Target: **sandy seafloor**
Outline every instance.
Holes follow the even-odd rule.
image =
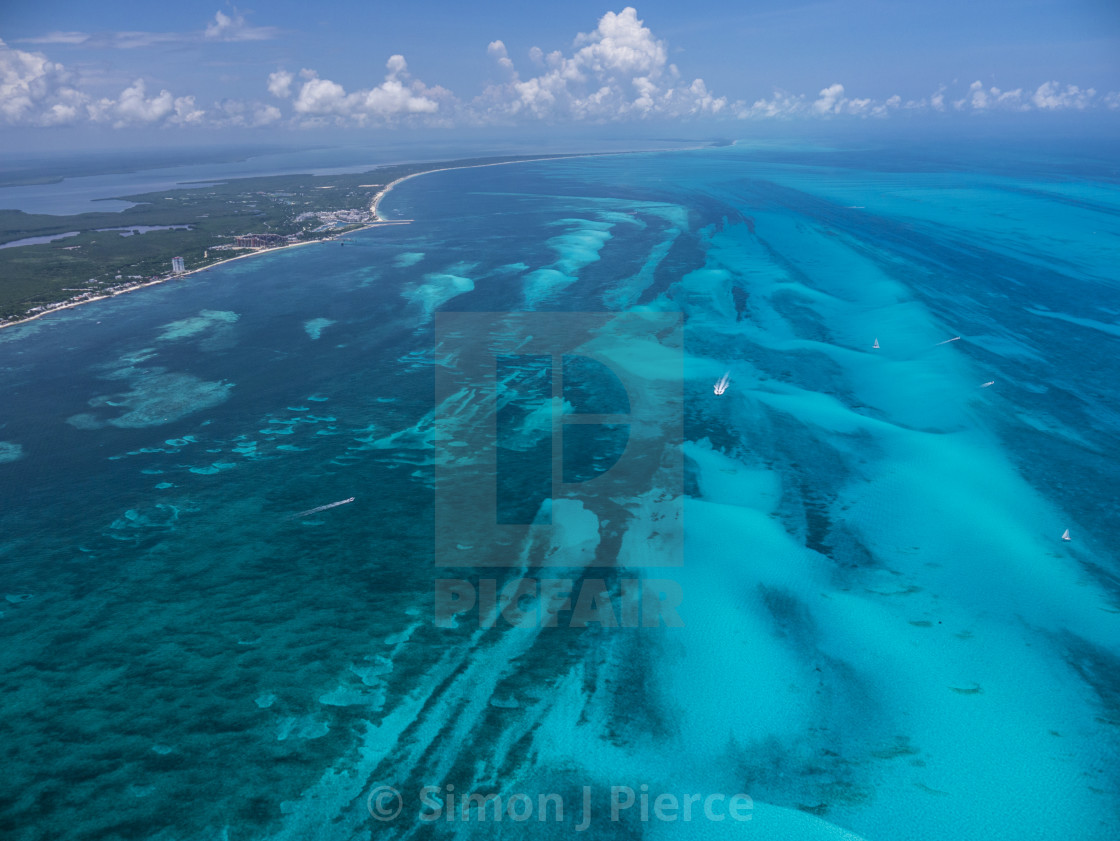
[[[724,838],[793,839],[1116,839],[1120,822],[1120,199],[1115,164],[1068,155],[1009,158],[995,148],[918,153],[738,147],[439,172],[399,185],[381,211],[414,224],[362,232],[348,241],[268,255],[0,331],[0,763],[0,835],[7,839]],[[432,347],[434,311],[681,311],[684,320],[684,566],[652,573],[681,583],[683,628],[436,628],[433,623],[433,369],[457,364],[454,349]],[[572,811],[565,822],[418,822],[419,787],[465,792],[562,793]],[[654,793],[748,793],[755,802],[750,822],[609,820],[608,788],[644,784]],[[391,823],[372,820],[365,798],[379,784],[402,790],[405,810]],[[628,363],[652,391],[666,378],[652,338]],[[633,498],[611,535],[649,533],[649,506]],[[581,787],[592,786],[596,814],[587,832],[575,833]],[[595,524],[575,539],[608,564]],[[441,410],[470,425],[473,394]],[[300,518],[291,515],[352,496],[355,502]],[[522,452],[541,436],[526,411]],[[588,571],[615,583],[629,570]],[[726,371],[731,385],[718,397],[711,386]]]

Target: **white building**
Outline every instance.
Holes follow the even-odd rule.
[[[181,274],[185,272],[184,261],[180,255],[172,258],[172,265],[173,273],[177,274]]]

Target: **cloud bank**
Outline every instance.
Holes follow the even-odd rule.
[[[847,96],[844,85],[836,83],[821,90],[815,99],[776,90],[771,99],[761,98],[748,107],[740,104],[734,108],[735,116],[744,119],[790,118],[807,117],[829,118],[841,116],[874,117],[884,118],[897,111],[960,112],[982,113],[986,112],[1083,111],[1091,108],[1120,109],[1120,93],[1099,94],[1092,88],[1082,89],[1075,85],[1062,85],[1056,81],[1045,82],[1032,92],[1021,88],[1005,91],[993,86],[986,88],[980,80],[970,84],[959,99],[946,103],[947,88],[943,85],[927,97],[905,100],[898,94],[881,100]]]
[[[255,127],[515,125],[529,123],[595,123],[716,119],[749,120],[887,118],[895,114],[1025,112],[1052,113],[1097,109],[1120,110],[1120,95],[1053,81],[1005,90],[976,81],[965,87],[940,85],[930,94],[910,99],[898,94],[879,99],[854,95],[837,81],[822,87],[815,96],[777,90],[750,103],[712,92],[702,78],[687,78],[669,58],[669,46],[648,28],[632,6],[602,15],[593,31],[576,35],[568,52],[532,47],[519,67],[500,38],[485,46],[499,78],[471,97],[459,97],[446,88],[411,77],[404,55],[390,55],[383,78],[350,88],[307,67],[297,73],[281,67],[261,80],[260,100],[225,99],[203,106],[194,95],[150,90],[142,77],[115,94],[93,93],[80,77],[44,54],[14,48],[0,40],[0,124],[47,127],[88,122],[116,127],[167,126]],[[275,27],[250,25],[235,9],[231,15],[219,10],[203,29],[185,33],[122,32],[95,34],[60,30],[22,43],[130,49],[177,41],[195,43],[199,49],[221,49],[220,44],[268,40],[281,34]]]

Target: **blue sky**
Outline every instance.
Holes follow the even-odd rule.
[[[212,2],[8,2],[0,10],[0,131],[14,141],[81,143],[83,137],[148,136],[156,129],[190,139],[257,135],[274,140],[344,129],[356,134],[413,133],[583,127],[668,127],[743,137],[759,124],[987,120],[1036,125],[1041,119],[1120,123],[1120,3],[1115,0],[944,0],[936,4],[902,0],[824,0],[820,2],[641,2],[632,7],[584,0],[545,4],[496,0],[473,2],[271,2],[256,8]]]

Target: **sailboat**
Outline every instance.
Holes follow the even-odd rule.
[[[874,341],[873,345],[873,349],[880,349],[880,345],[877,338]]]
[[[1061,539],[1064,541],[1071,541],[1070,533],[1068,527],[1063,533]]]

